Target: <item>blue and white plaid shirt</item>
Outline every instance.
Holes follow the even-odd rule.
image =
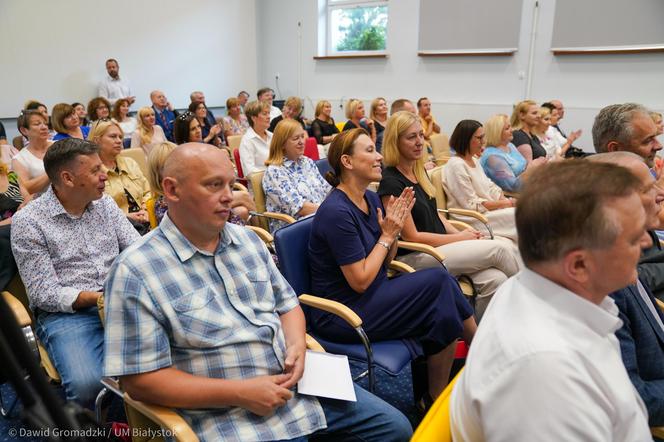
[[[286,346],[279,316],[298,306],[296,295],[275,266],[265,246],[254,233],[242,227],[227,223],[221,233],[220,242],[214,254],[199,250],[187,240],[166,214],[159,227],[126,250],[113,264],[106,285],[105,376],[117,376],[144,373],[172,366],[193,375],[227,379],[246,379],[257,376],[283,373]],[[262,417],[238,407],[198,410],[177,410],[189,423],[202,441],[233,440],[251,441],[289,439],[309,434],[326,426],[323,410],[315,397],[296,395],[271,416]]]

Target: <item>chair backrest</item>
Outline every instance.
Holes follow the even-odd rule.
[[[450,381],[444,390],[436,400],[423,419],[417,428],[410,442],[452,442],[452,428],[450,420],[450,401],[452,391],[463,369],[462,368],[452,381]]]
[[[147,160],[145,152],[142,148],[132,148],[126,149],[121,151],[120,155],[130,158],[137,162],[144,176],[147,177],[148,175],[148,167]]]
[[[437,159],[444,157],[449,157],[451,154],[448,135],[441,133],[439,134],[431,134],[430,140],[432,151],[434,158]]]
[[[435,168],[430,170],[429,173],[432,183],[435,189],[435,194],[437,206],[438,209],[447,209],[447,204],[446,197],[443,185],[443,181],[444,177],[443,172],[444,166],[439,166]]]
[[[313,137],[308,137],[305,142],[305,146],[304,155],[314,160],[319,160],[319,156],[317,140]]]
[[[253,196],[257,212],[262,213],[266,211],[266,200],[264,190],[262,186],[262,181],[265,171],[258,171],[251,174],[247,177]],[[269,231],[269,221],[264,217],[253,217],[253,223],[257,226]]]
[[[228,148],[229,147],[231,151],[232,151],[239,147],[243,135],[231,135],[227,137]]]
[[[238,177],[243,178],[244,174],[242,169],[240,156],[239,149],[234,149],[233,152],[233,158],[234,158],[237,171]]]
[[[123,148],[125,149],[129,149],[131,146],[131,138],[124,138],[123,141]]]
[[[315,162],[318,169],[321,175],[324,177],[328,171],[332,171],[332,170],[331,166],[330,166],[327,158],[324,158],[320,159]]]
[[[294,290],[297,295],[306,294],[310,294],[310,271],[308,251],[309,247],[309,240],[313,223],[314,217],[307,217],[279,229],[274,233],[275,247],[281,272]]]

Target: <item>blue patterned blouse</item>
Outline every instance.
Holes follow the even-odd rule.
[[[331,187],[320,174],[313,160],[304,155],[296,161],[285,158],[282,166],[269,165],[261,182],[266,196],[266,211],[284,213],[297,218],[297,214],[302,208],[305,202],[320,204],[324,200],[331,189]],[[270,225],[271,232],[283,226],[283,222],[271,220]]]
[[[519,176],[525,171],[527,165],[527,161],[511,142],[508,146],[511,152],[507,153],[497,147],[490,146],[485,149],[480,159],[480,163],[486,175],[495,183],[505,191],[518,191],[521,186],[521,181]]]

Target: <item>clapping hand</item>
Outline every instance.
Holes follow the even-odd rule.
[[[377,210],[378,222],[381,228],[382,233],[393,241],[399,234],[415,202],[414,192],[412,187],[406,187],[398,198],[390,197],[385,210],[385,217],[380,208]]]

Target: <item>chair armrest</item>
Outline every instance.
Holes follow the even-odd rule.
[[[98,312],[102,325],[105,325],[105,318],[104,311],[105,303],[104,296],[102,293],[97,300],[97,304]]]
[[[401,248],[413,251],[421,252],[430,255],[440,262],[442,263],[446,257],[434,247],[427,244],[398,240],[398,247]]]
[[[484,215],[476,211],[472,210],[456,208],[447,208],[447,212],[453,215],[466,216],[474,218],[487,225],[489,222],[488,218]]]
[[[664,310],[664,302],[657,298],[655,298],[657,305],[660,309]]]
[[[267,244],[269,244],[273,243],[274,239],[272,235],[267,231],[264,229],[260,227],[248,225],[244,226],[257,234],[261,240]]]
[[[448,220],[449,223],[456,228],[460,230],[463,230],[474,229],[472,226],[462,221],[454,220]]]
[[[243,191],[248,192],[248,188],[242,184],[238,182],[235,182],[233,185],[233,190]]]
[[[20,327],[30,326],[32,322],[31,316],[23,304],[15,297],[10,293],[5,290],[2,294],[5,301],[9,306],[13,313]]]
[[[178,442],[197,442],[200,440],[185,420],[181,416],[171,409],[157,405],[149,404],[134,400],[125,392],[123,398],[126,403],[159,425],[173,435]]]
[[[318,352],[325,352],[324,348],[311,336],[309,334],[305,334],[305,340],[307,349]]]
[[[292,216],[285,214],[281,213],[269,212],[263,212],[261,213],[253,211],[249,211],[252,216],[256,216],[274,219],[282,221],[288,224],[293,224],[296,220]]]
[[[354,328],[359,328],[362,324],[362,319],[351,309],[345,305],[336,301],[330,300],[323,298],[306,294],[304,294],[299,296],[300,302],[305,305],[323,310],[336,315],[343,319]]]
[[[519,192],[505,191],[503,191],[504,196],[518,199],[519,197]]]
[[[659,439],[664,439],[664,427],[652,427],[650,428],[651,432],[652,436],[653,436]]]
[[[395,271],[395,272],[408,273],[414,273],[415,269],[412,267],[404,263],[397,261],[394,260],[389,263],[389,269]]]

